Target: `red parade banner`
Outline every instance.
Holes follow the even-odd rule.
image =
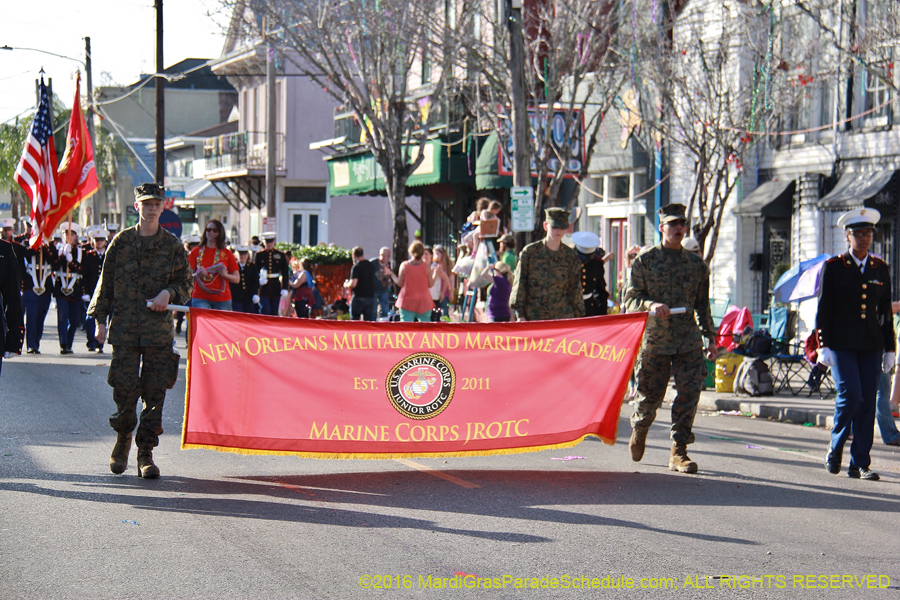
[[[589,435],[614,445],[622,399],[636,359],[648,315],[643,313],[554,321],[502,323],[378,323],[281,318],[193,308],[190,313],[190,339],[182,449],[201,448],[248,454],[285,454],[313,458],[372,459],[507,454],[573,446]]]

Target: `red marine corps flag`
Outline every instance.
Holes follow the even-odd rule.
[[[75,95],[67,137],[66,149],[58,170],[58,205],[49,211],[44,226],[44,232],[52,232],[68,213],[78,206],[83,201],[98,191],[99,186],[95,168],[92,144],[80,105],[80,72],[77,79]]]
[[[21,186],[31,202],[31,216],[33,223],[33,231],[30,245],[35,248],[39,247],[43,238],[51,233],[53,229],[46,229],[43,224],[46,215],[57,203],[57,159],[52,134],[52,123],[48,90],[42,78],[40,83],[39,92],[40,97],[38,110],[33,120],[20,161],[17,166],[14,176],[15,181]]]

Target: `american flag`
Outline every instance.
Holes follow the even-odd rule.
[[[43,236],[42,226],[45,214],[57,203],[57,160],[52,133],[52,124],[48,91],[42,78],[40,84],[40,100],[38,109],[31,126],[20,161],[17,166],[14,177],[31,201],[31,216],[34,223],[31,246],[39,245]]]

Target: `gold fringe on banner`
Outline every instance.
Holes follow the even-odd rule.
[[[238,454],[251,455],[297,456],[303,458],[321,459],[374,460],[388,460],[402,458],[430,458],[487,456],[517,454],[572,447],[582,442],[585,438],[590,437],[596,438],[608,445],[614,445],[616,441],[594,434],[587,434],[575,440],[556,444],[489,450],[445,452],[403,452],[381,453],[328,453],[247,449],[210,445],[186,444],[182,440],[181,449],[204,449]]]

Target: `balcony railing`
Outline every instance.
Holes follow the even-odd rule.
[[[267,153],[266,132],[243,131],[209,138],[204,141],[204,157],[207,174],[254,169],[266,169],[268,152]],[[275,133],[275,165],[276,169],[284,169],[285,155],[284,133]]]

